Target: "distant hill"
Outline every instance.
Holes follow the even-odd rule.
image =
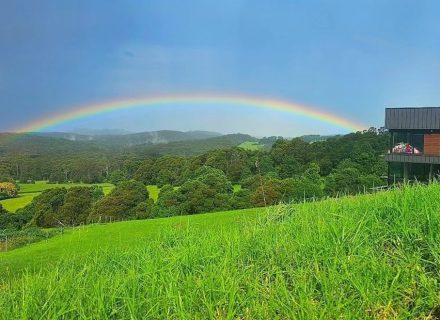
[[[23,156],[46,155],[65,155],[89,152],[89,153],[100,152],[104,150],[98,145],[93,143],[72,141],[61,138],[46,136],[14,134],[0,133],[0,156],[13,154]]]
[[[68,132],[82,135],[96,136],[103,135],[125,135],[134,133],[134,132],[123,129],[93,129],[83,128],[79,128],[71,131]]]
[[[87,134],[89,135],[74,133],[55,132],[39,133],[32,133],[29,135],[57,138],[73,141],[92,141],[97,143],[102,146],[109,147],[128,147],[146,144],[155,144],[191,140],[201,140],[221,136],[220,133],[205,131],[190,131],[186,132],[167,130],[156,131],[125,134]]]
[[[230,134],[206,139],[182,141],[150,145],[138,146],[131,148],[136,153],[148,156],[155,156],[170,155],[168,154],[187,156],[201,154],[214,149],[225,149],[237,146],[245,142],[258,142],[258,139],[246,134]]]
[[[324,135],[326,136],[320,135],[302,135],[304,136],[300,136],[299,138],[308,143],[311,143],[321,141],[325,141],[329,139],[330,138],[338,136],[336,135]]]
[[[181,132],[177,131],[163,130],[164,131],[148,132],[124,135],[106,136],[90,136],[68,133],[33,133],[24,135],[4,133],[0,133],[0,156],[11,155],[31,156],[48,155],[56,155],[55,156],[84,153],[97,154],[128,152],[145,156],[180,155],[184,156],[201,154],[214,149],[222,149],[234,147],[246,142],[258,142],[258,139],[246,134],[237,134],[221,135],[218,133],[202,131]]]

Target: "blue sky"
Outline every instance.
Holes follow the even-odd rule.
[[[171,93],[206,92],[233,93],[279,98],[307,104],[373,126],[382,126],[385,106],[440,106],[440,1],[377,0],[373,1],[263,1],[259,0],[185,1],[121,1],[46,1],[3,0],[0,4],[0,131],[12,130],[31,121],[67,110],[73,106],[114,99]],[[241,132],[257,135],[280,135],[291,136],[314,133],[328,134],[347,131],[334,126],[302,117],[271,111],[227,106],[203,106],[187,105],[184,110],[171,106],[131,111],[123,111],[64,124],[50,130],[71,130],[75,128],[120,128],[136,131],[165,129],[218,131],[226,133]]]

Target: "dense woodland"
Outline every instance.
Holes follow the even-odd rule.
[[[253,151],[224,146],[195,155],[181,156],[178,147],[167,148],[167,155],[150,155],[140,146],[129,148],[102,148],[95,144],[66,141],[58,146],[39,139],[39,148],[29,148],[35,142],[16,142],[14,148],[3,145],[3,152],[0,158],[0,182],[16,183],[17,181],[31,183],[36,180],[48,180],[55,183],[76,182],[93,183],[110,182],[116,185],[115,189],[105,198],[99,187],[78,187],[67,189],[62,188],[45,191],[30,204],[13,215],[0,211],[0,228],[21,228],[27,225],[45,227],[66,226],[101,221],[151,218],[271,205],[281,202],[296,202],[324,197],[365,192],[385,184],[386,166],[383,155],[387,149],[389,141],[388,133],[372,128],[367,131],[329,138],[311,143],[300,139],[266,138],[258,141],[266,147]],[[157,202],[149,199],[145,185],[156,185],[161,188]],[[210,140],[218,141],[221,137],[216,137],[204,140],[179,142],[185,146],[192,143],[205,145]],[[235,145],[249,138],[240,134]],[[21,143],[20,156],[16,151]],[[66,148],[66,152],[60,152],[59,148]]]

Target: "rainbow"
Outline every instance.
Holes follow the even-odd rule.
[[[15,129],[13,131],[18,133],[35,132],[41,131],[60,124],[79,119],[114,111],[147,107],[156,107],[164,105],[177,104],[227,104],[267,109],[291,113],[311,118],[352,131],[357,131],[365,129],[365,125],[353,121],[333,114],[327,113],[311,107],[301,104],[294,103],[289,101],[270,98],[232,95],[212,94],[185,94],[183,95],[174,95],[154,96],[116,100],[74,107],[67,111],[37,120]]]

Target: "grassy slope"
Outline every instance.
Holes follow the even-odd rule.
[[[237,147],[247,150],[254,151],[259,150],[265,146],[257,142],[247,141],[242,143]]]
[[[63,188],[61,187],[69,188],[77,186],[91,186],[92,184],[71,183],[59,184],[51,184],[44,181],[38,181],[34,184],[20,184],[20,188],[19,197],[10,199],[0,201],[0,202],[5,209],[11,212],[14,212],[19,209],[24,207],[31,202],[34,197],[38,195],[45,190],[56,188]],[[111,184],[107,183],[103,183],[99,184],[95,184],[102,186],[105,194],[107,194],[115,187]]]
[[[346,198],[293,206],[281,206],[256,216],[252,210],[147,221],[126,222],[118,224],[87,227],[53,239],[0,255],[0,275],[11,274],[0,287],[0,308],[3,318],[23,318],[31,316],[38,318],[166,318],[239,318],[248,319],[301,318],[305,319],[422,318],[435,314],[439,309],[440,257],[440,185],[416,187],[373,195]],[[39,269],[43,264],[46,270],[21,275],[24,266]]]
[[[83,256],[94,252],[98,249],[112,249],[125,250],[142,244],[149,239],[156,236],[164,229],[170,230],[186,228],[189,226],[199,228],[211,227],[225,225],[231,226],[241,220],[254,218],[257,212],[263,209],[248,209],[243,210],[221,212],[199,215],[168,218],[150,220],[132,221],[111,224],[93,225],[71,229],[65,229],[63,236],[59,236],[34,244],[7,252],[0,252],[0,279],[6,274],[16,274],[26,268],[31,269],[40,269],[67,257],[81,260]]]
[[[25,207],[25,206],[31,202],[34,197],[40,194],[39,192],[35,193],[31,193],[19,194],[19,196],[18,197],[4,200],[1,200],[0,203],[4,208],[10,212],[14,212],[21,208]]]

